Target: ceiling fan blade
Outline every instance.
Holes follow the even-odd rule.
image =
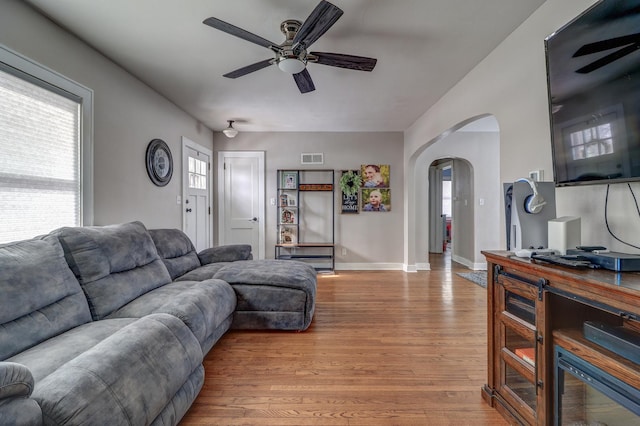
[[[306,68],[298,74],[294,74],[293,77],[301,93],[307,93],[315,90],[315,87],[311,77],[307,69]]]
[[[363,71],[373,71],[378,59],[344,54],[320,52],[311,52],[311,54],[317,58],[313,62],[325,65]]]
[[[341,9],[325,0],[322,0],[316,7],[304,22],[295,36],[293,40],[294,50],[298,53],[307,48],[321,36],[342,16],[343,12]]]
[[[241,68],[228,73],[222,76],[225,77],[234,79],[248,74],[257,71],[273,64],[274,59],[267,59]]]
[[[581,74],[586,74],[596,70],[640,49],[640,42],[632,44],[624,48],[618,50],[583,67],[575,71]]]
[[[263,38],[250,32],[218,19],[213,17],[211,17],[204,20],[203,23],[214,28],[245,40],[267,48],[278,47],[279,45]]]
[[[640,33],[639,33],[613,38],[583,45],[583,46],[574,53],[573,57],[582,56],[628,45],[632,43],[640,43]]]

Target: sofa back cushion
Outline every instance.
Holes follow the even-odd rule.
[[[170,282],[171,278],[158,254],[150,235],[142,223],[137,222],[116,225],[88,227],[71,227],[61,228],[51,233],[60,239],[67,262],[83,288],[88,300],[92,316],[95,320],[102,319],[141,295]]]
[[[0,360],[6,359],[46,340],[80,325],[92,321],[87,301],[79,284],[66,262],[62,248],[56,238],[49,236],[0,245]]]
[[[149,232],[156,246],[159,255],[167,268],[172,279],[179,277],[201,266],[196,250],[188,236],[183,231],[176,229],[151,229]]]

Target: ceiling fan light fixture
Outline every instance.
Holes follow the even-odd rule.
[[[238,133],[238,129],[237,131],[234,127],[233,129],[232,123],[235,121],[233,120],[228,120],[229,125],[228,126],[228,127],[223,130],[223,134],[227,137],[230,138],[234,138]]]
[[[291,74],[297,74],[301,72],[305,69],[306,65],[303,61],[297,58],[283,58],[278,61],[278,65],[279,69],[286,73]]]

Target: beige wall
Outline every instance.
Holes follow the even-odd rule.
[[[337,170],[358,168],[362,164],[389,164],[391,176],[392,211],[386,213],[362,212],[356,215],[343,215],[336,212],[336,264],[339,269],[357,269],[366,265],[367,269],[402,268],[402,240],[403,194],[402,133],[297,133],[293,132],[281,133],[240,133],[235,139],[228,139],[220,133],[214,133],[214,158],[218,151],[266,151],[266,257],[274,257],[273,248],[276,241],[276,208],[269,205],[270,198],[276,197],[276,177],[278,169],[328,168]],[[321,166],[301,166],[299,157],[302,152],[323,153],[325,164]],[[336,191],[336,206],[339,205],[338,191]],[[342,248],[346,248],[347,256],[342,255]],[[336,184],[341,175],[336,173]]]
[[[593,4],[595,0],[547,0],[541,7],[437,103],[420,117],[405,133],[405,159],[407,176],[413,176],[419,166],[411,162],[426,147],[426,153],[448,132],[472,117],[492,114],[498,122],[500,143],[499,158],[500,182],[511,182],[533,170],[543,169],[545,180],[553,180],[544,49],[544,39]],[[616,241],[607,233],[604,221],[605,184],[556,189],[557,216],[578,216],[582,218],[582,244],[603,245],[613,250],[630,253],[639,252]],[[608,211],[612,227],[628,241],[637,244],[640,240],[640,221],[625,183],[624,185],[614,185]],[[405,260],[409,265],[416,262],[416,242],[411,234],[419,225],[419,214],[423,207],[414,203],[411,197],[407,197],[407,213],[405,228]],[[505,248],[504,213],[500,208],[500,248]],[[414,181],[407,178],[406,194],[416,193]],[[638,193],[640,184],[635,183],[631,185]]]
[[[499,124],[499,183],[511,181],[533,170],[543,169],[547,181],[552,177],[543,39],[592,4],[595,0],[548,0],[526,21],[403,134],[399,133],[242,133],[232,141],[212,132],[126,71],[17,0],[1,0],[0,5],[0,43],[94,90],[94,138],[95,224],[106,224],[139,219],[150,227],[181,227],[182,207],[175,202],[181,193],[180,178],[181,135],[214,150],[264,150],[267,154],[266,200],[275,195],[275,170],[299,165],[299,152],[325,152],[325,167],[340,170],[370,162],[391,164],[393,211],[387,214],[363,213],[356,216],[338,216],[336,231],[338,262],[350,268],[369,263],[382,267],[402,264],[406,267],[425,262],[421,245],[426,245],[428,235],[417,234],[424,226],[418,216],[424,212],[426,193],[416,190],[415,181],[425,177],[426,166],[415,162],[443,141],[448,132],[474,117],[493,115]],[[583,244],[604,244],[614,250],[633,252],[607,235],[604,225],[604,186],[557,189],[557,214],[582,216]],[[144,150],[152,138],[163,138],[173,151],[176,169],[168,187],[156,188],[148,179],[144,166]],[[640,241],[640,226],[635,225],[638,219],[624,186],[613,187],[609,219],[630,241]],[[504,248],[503,214],[500,201],[494,205],[500,214],[499,241]],[[267,255],[275,240],[275,232],[267,232]],[[275,225],[274,212],[267,206],[267,221]],[[483,170],[474,165],[474,175],[483,175]],[[341,257],[341,247],[347,248],[348,256]],[[493,244],[478,248],[497,248]]]
[[[93,90],[94,98],[94,223],[99,225],[139,220],[149,227],[182,227],[182,207],[176,203],[176,197],[181,194],[181,135],[207,147],[212,147],[212,132],[176,106],[116,64],[18,1],[2,0],[0,4],[0,43],[25,56]],[[174,160],[174,176],[167,186],[160,188],[153,185],[146,173],[144,156],[147,144],[154,138],[163,139],[170,147]]]

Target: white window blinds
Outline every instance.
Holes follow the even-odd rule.
[[[28,238],[47,233],[60,226],[76,226],[81,224],[81,175],[80,144],[81,102],[53,91],[4,71],[0,69],[0,243]]]

